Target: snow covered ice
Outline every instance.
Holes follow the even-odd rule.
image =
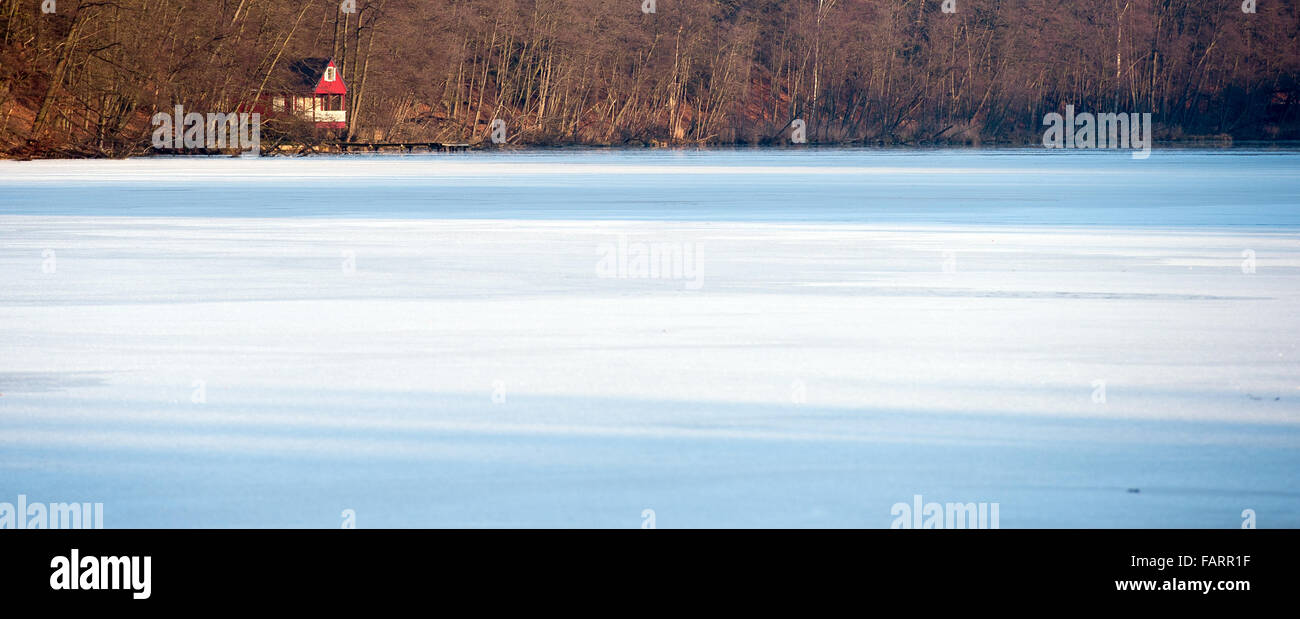
[[[639,527],[650,508],[658,527],[889,527],[899,501],[997,502],[1001,527],[1239,527],[1248,508],[1262,527],[1300,527],[1300,153],[1158,150],[1137,162],[1124,153],[1029,150],[550,151],[524,154],[0,162],[0,501],[103,501],[105,527],[339,527],[343,510],[354,510],[358,527]]]

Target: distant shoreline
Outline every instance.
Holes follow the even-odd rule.
[[[1027,150],[1040,149],[1051,152],[1040,143],[993,142],[977,144],[942,143],[911,144],[891,143],[725,144],[516,144],[498,145],[483,143],[470,144],[456,152],[504,153],[567,151],[601,151],[624,152],[659,151],[788,151],[811,150],[924,151],[949,150],[976,151]],[[1272,150],[1285,151],[1300,150],[1300,140],[1230,140],[1205,137],[1154,141],[1153,149],[1225,151],[1240,150]],[[260,153],[265,157],[337,156],[344,155],[405,155],[456,154],[435,150],[420,150],[408,152],[394,146],[386,146],[377,151],[345,150],[329,146],[309,148],[304,146],[299,152],[288,149]],[[239,156],[237,151],[160,152],[150,150],[124,157],[60,156],[22,157],[0,152],[0,160],[19,161],[60,160],[135,159],[158,157],[224,157]],[[1100,151],[1116,149],[1070,149],[1081,151]]]

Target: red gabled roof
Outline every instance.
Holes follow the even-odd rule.
[[[277,85],[288,92],[303,94],[334,94],[341,95],[347,92],[342,76],[331,58],[305,58],[289,64],[282,73]],[[331,67],[335,68],[333,81],[325,81],[327,70]]]
[[[342,78],[341,72],[338,71],[333,61],[331,59],[328,63],[327,68],[334,68],[333,75],[333,81],[325,81],[326,71],[322,71],[321,79],[318,82],[315,90],[316,94],[346,94],[346,87]]]

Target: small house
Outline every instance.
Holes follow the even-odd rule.
[[[301,119],[313,122],[317,129],[346,129],[346,88],[343,78],[333,60],[329,58],[307,58],[290,63],[271,80],[264,91],[258,106],[267,115],[273,117],[287,112]]]

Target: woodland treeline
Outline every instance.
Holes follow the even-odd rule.
[[[955,0],[955,13],[944,12],[942,0],[355,0],[355,12],[338,0],[55,0],[55,13],[42,13],[43,0],[0,0],[0,147],[10,156],[120,156],[148,152],[151,114],[179,103],[194,111],[231,111],[251,101],[286,64],[305,57],[334,57],[348,86],[349,127],[341,137],[352,140],[478,142],[487,139],[493,118],[506,120],[511,144],[767,144],[788,141],[792,119],[803,119],[810,144],[1037,143],[1043,115],[1071,104],[1081,111],[1152,112],[1158,140],[1218,135],[1235,139],[1286,140],[1300,138],[1300,27],[1295,0],[1258,0],[1255,13],[1242,12],[1242,0]],[[322,139],[301,128],[303,140]]]

